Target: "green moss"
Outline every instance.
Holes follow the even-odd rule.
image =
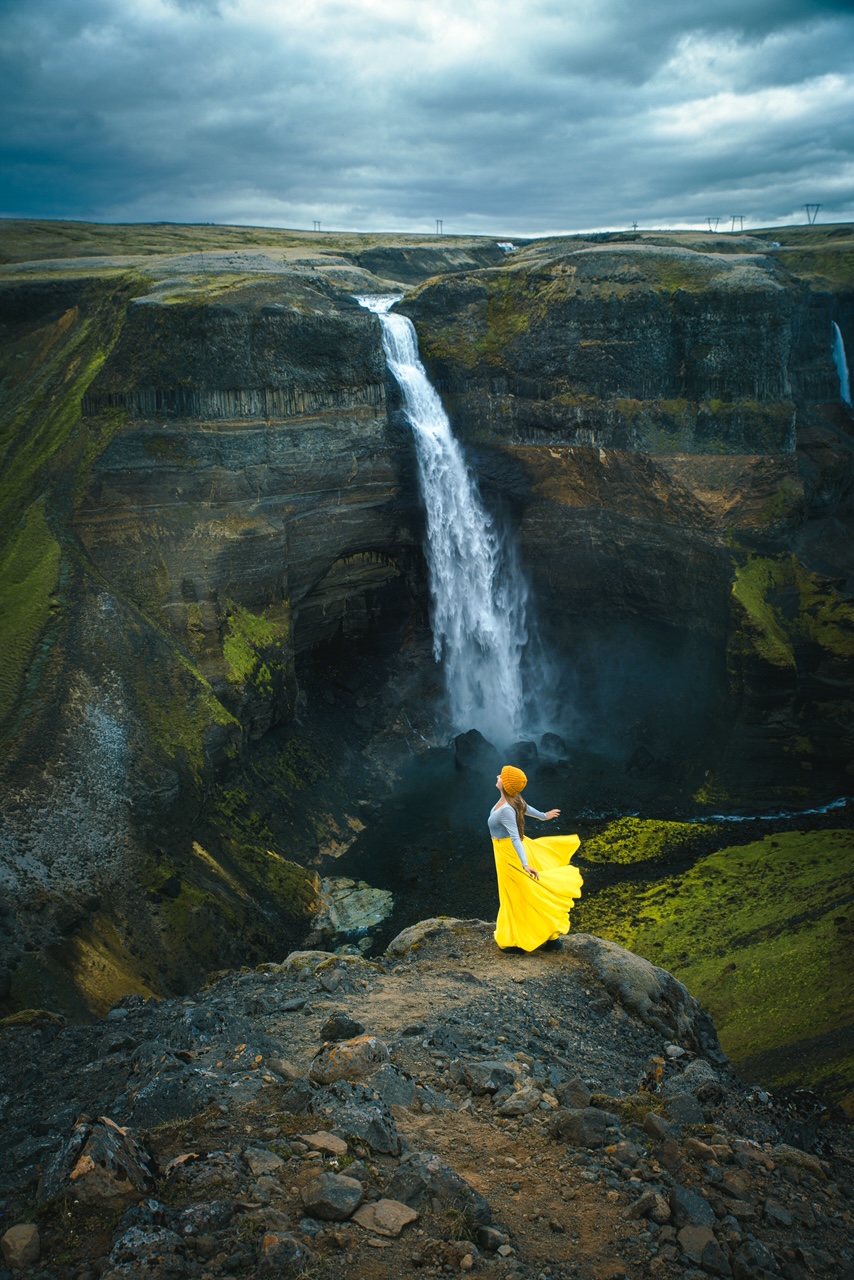
[[[821,286],[829,286],[834,289],[854,290],[854,236],[850,240],[834,244],[824,243],[813,247],[785,248],[777,253],[781,262],[792,274]]]
[[[445,361],[472,370],[482,362],[500,364],[513,340],[527,329],[536,317],[545,314],[547,295],[538,290],[539,281],[524,271],[495,269],[478,272],[477,281],[483,287],[477,301],[457,310],[453,322],[433,324],[419,333],[419,342],[425,358],[430,362]]]
[[[136,662],[131,670],[136,708],[149,730],[153,741],[165,757],[180,764],[186,764],[197,781],[201,780],[205,759],[204,744],[206,736],[213,726],[237,725],[238,721],[220,702],[209,683],[188,657],[173,649],[172,661],[155,664],[143,661]]]
[[[29,510],[9,543],[0,555],[0,651],[4,655],[0,671],[0,723],[6,719],[16,702],[35,648],[47,625],[54,607],[60,568],[60,549],[48,526],[43,502],[36,502]]]
[[[795,668],[795,661],[789,628],[783,624],[769,598],[770,592],[781,585],[784,578],[783,557],[776,561],[750,555],[745,562],[736,565],[732,594],[745,611],[753,644],[757,652],[771,665]]]
[[[124,414],[112,412],[92,422],[81,417],[81,400],[116,339],[128,299],[143,287],[137,277],[125,276],[106,287],[81,280],[80,301],[51,322],[17,326],[8,342],[0,347],[0,548],[0,635],[4,657],[0,679],[0,722],[6,720],[17,702],[55,604],[53,597],[60,574],[60,550],[50,528],[59,509],[64,514],[81,490],[91,462],[123,424]]]
[[[854,990],[850,981],[850,958],[854,927],[850,888],[851,832],[847,830],[781,833],[747,845],[730,847],[703,858],[683,875],[667,877],[651,885],[623,884],[602,890],[583,905],[583,927],[615,941],[673,972],[713,1015],[724,1048],[736,1063],[854,1025]],[[802,1083],[809,1083],[810,1066],[800,1066]],[[848,1045],[849,1065],[854,1069],[854,1053]]]
[[[705,807],[714,806],[722,807],[729,802],[729,794],[716,775],[710,771],[692,798],[697,805]]]
[[[796,646],[809,642],[818,645],[835,658],[845,660],[854,659],[854,608],[840,598],[791,554],[770,558],[750,554],[736,559],[732,594],[744,612],[744,632],[754,650],[772,665],[784,668],[796,668]]]
[[[640,862],[684,856],[706,849],[718,838],[722,829],[719,825],[675,822],[625,817],[611,823],[600,833],[585,841],[582,851],[584,861],[596,863],[614,863],[624,865]]]
[[[330,776],[332,766],[323,753],[296,738],[292,738],[271,758],[256,758],[243,772],[238,782],[217,788],[212,804],[217,830],[227,837],[239,843],[275,845],[275,838],[261,810],[265,811],[272,802],[281,814],[295,813],[302,803],[299,796],[306,788],[322,782]]]
[[[287,604],[275,611],[267,610],[259,615],[229,601],[226,634],[223,641],[223,653],[228,669],[228,679],[235,684],[253,683],[262,693],[272,690],[272,671],[262,655],[267,651],[284,646],[288,640],[290,632],[290,612]]]
[[[124,420],[122,413],[113,411],[85,425],[81,418],[81,400],[103,364],[118,335],[128,300],[145,287],[139,277],[127,276],[118,284],[100,287],[81,281],[81,301],[52,322],[24,330],[12,349],[0,355],[0,376],[3,380],[3,415],[0,427],[0,535],[6,534],[30,504],[46,487],[58,482],[64,491],[75,494],[88,463],[101,452]]]

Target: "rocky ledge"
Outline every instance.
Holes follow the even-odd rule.
[[[94,1026],[67,1026],[56,1015],[36,1010],[7,1019],[0,1032],[0,1206],[3,1212],[2,1277],[59,1278],[305,1276],[333,1280],[463,1272],[544,1280],[654,1276],[759,1278],[851,1275],[852,1140],[850,1130],[809,1095],[772,1096],[739,1080],[721,1051],[713,1025],[681,982],[632,953],[585,933],[564,937],[558,950],[527,955],[499,952],[484,921],[423,921],[397,937],[378,961],[354,952],[294,952],[282,963],[218,974],[193,998],[160,1001],[127,996]]]

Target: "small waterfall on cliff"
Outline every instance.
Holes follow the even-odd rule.
[[[420,360],[415,330],[408,318],[388,312],[399,297],[359,297],[359,303],[379,316],[387,364],[402,390],[406,415],[413,429],[420,485],[427,516],[427,557],[432,600],[434,656],[443,663],[454,732],[476,728],[494,743],[506,743],[523,735],[525,724],[525,652],[529,640],[528,591],[513,545],[503,538],[482,501],[439,398]]]
[[[836,322],[832,322],[833,336],[833,354],[840,382],[840,395],[844,402],[851,406],[852,404],[849,379],[849,373],[844,344],[841,332]]]

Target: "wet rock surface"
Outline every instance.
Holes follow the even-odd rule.
[[[607,983],[578,947],[515,957],[498,951],[484,922],[448,920],[413,930],[377,961],[320,952],[295,954],[284,963],[220,975],[193,999],[157,1001],[128,996],[105,1021],[84,1027],[41,1021],[0,1029],[0,1096],[6,1101],[0,1139],[0,1206],[4,1214],[3,1259],[24,1280],[310,1275],[325,1280],[469,1271],[500,1277],[745,1277],[848,1276],[851,1268],[854,1147],[850,1130],[808,1096],[775,1097],[743,1084],[718,1050],[710,1058],[700,1049],[661,1035],[656,1010],[628,985],[626,958],[620,987]],[[319,1051],[343,1044],[328,1035],[358,1026],[388,1049],[374,1071],[320,1085],[308,1076]],[[669,1104],[689,1099],[698,1109],[690,1123],[667,1118]],[[790,1139],[809,1113],[812,1126],[805,1148]],[[331,994],[321,980],[332,968],[342,980]],[[275,1069],[286,1061],[297,1076]]]

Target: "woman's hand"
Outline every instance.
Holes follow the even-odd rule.
[[[529,865],[525,869],[527,874],[535,881],[539,881],[539,874],[537,870],[533,867]]]
[[[546,812],[544,817],[548,820],[554,819],[560,815],[560,809],[553,809]]]

